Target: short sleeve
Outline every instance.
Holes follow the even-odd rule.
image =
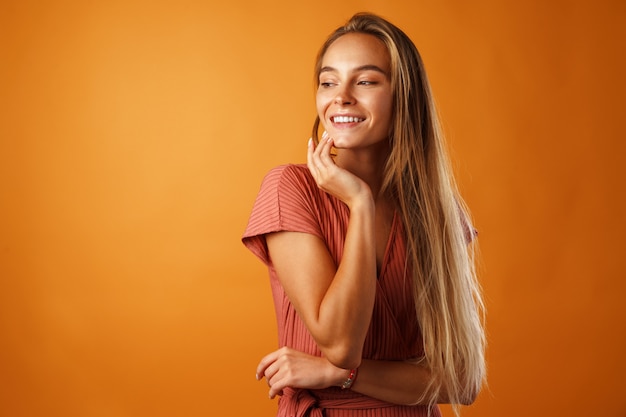
[[[305,165],[284,165],[273,169],[265,176],[257,196],[242,239],[244,245],[267,265],[271,263],[265,237],[269,233],[283,231],[310,233],[323,238],[319,223],[316,196],[319,190]]]

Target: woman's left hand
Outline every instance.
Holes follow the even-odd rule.
[[[270,388],[268,397],[273,398],[277,395],[282,395],[283,389],[287,387],[309,389],[321,389],[340,384],[346,377],[348,371],[334,366],[324,358],[307,354],[287,347],[283,347],[267,355],[262,359],[257,367],[256,376],[258,380],[265,377]]]

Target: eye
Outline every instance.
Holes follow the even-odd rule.
[[[366,80],[362,80],[357,82],[357,85],[361,85],[366,86],[376,85],[377,83],[376,81]]]
[[[320,85],[319,83],[320,88],[329,88],[336,85],[336,84],[330,81],[320,81]]]

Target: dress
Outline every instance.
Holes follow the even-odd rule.
[[[263,181],[242,239],[244,244],[268,266],[277,321],[279,346],[287,346],[314,355],[321,356],[321,352],[280,285],[267,250],[265,235],[272,232],[287,231],[310,233],[324,240],[337,266],[341,259],[349,218],[349,209],[344,203],[320,189],[305,165],[283,165],[271,170]],[[378,360],[404,360],[417,358],[423,355],[421,336],[414,310],[411,283],[405,267],[405,242],[402,223],[398,215],[394,215],[389,239],[379,274],[372,320],[364,345],[363,358]],[[377,400],[348,390],[333,387],[322,390],[287,389],[279,401],[278,417],[322,416],[327,417],[405,417],[428,416],[429,406],[400,406]],[[441,416],[437,406],[430,409],[430,416]]]

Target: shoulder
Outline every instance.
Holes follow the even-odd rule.
[[[288,184],[309,184],[313,179],[306,165],[302,164],[285,164],[272,168],[266,175],[263,181],[265,183]]]
[[[309,171],[307,166],[303,164],[288,164],[281,165],[271,169],[264,177],[261,187],[261,194],[278,194],[279,196],[294,195],[308,195],[315,194],[318,187]]]
[[[262,181],[255,205],[264,209],[269,206],[274,206],[281,212],[286,209],[292,208],[296,206],[312,208],[319,199],[320,190],[309,171],[307,166],[303,164],[287,164],[274,167],[268,171]]]
[[[265,239],[266,234],[281,231],[288,231],[308,233],[322,237],[318,216],[319,212],[318,203],[320,191],[305,165],[288,164],[272,168],[265,176],[253,207],[243,238],[243,243],[266,263],[269,263],[269,255]]]

